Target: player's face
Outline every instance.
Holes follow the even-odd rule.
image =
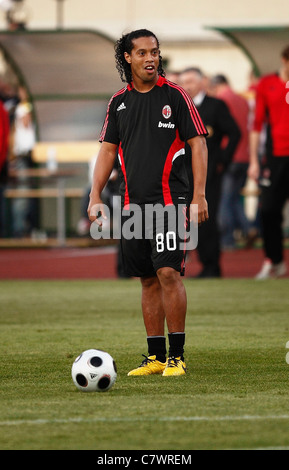
[[[138,84],[156,82],[158,78],[159,54],[159,50],[156,39],[153,37],[141,37],[132,41],[134,46],[130,54],[125,53],[125,58],[131,66],[133,81]]]

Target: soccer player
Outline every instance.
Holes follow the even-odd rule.
[[[289,196],[289,96],[288,92],[289,78],[289,45],[281,52],[281,65],[279,73],[272,73],[261,78],[257,87],[256,98],[255,118],[250,138],[251,142],[250,161],[248,172],[249,177],[256,180],[260,178],[261,194],[261,203],[260,211],[263,235],[265,258],[262,268],[255,278],[259,280],[280,277],[286,274],[287,269],[284,259],[283,247],[282,214],[285,203]],[[258,152],[260,140],[260,134],[265,123],[268,124],[270,145],[267,145],[266,163],[261,173]]]
[[[159,47],[159,41],[153,33],[145,29],[140,29],[122,36],[115,45],[116,66],[123,82],[127,83],[125,87],[113,95],[109,103],[100,138],[102,143],[95,168],[88,212],[91,221],[101,226],[102,222],[99,216],[106,217],[100,195],[113,167],[117,151],[120,164],[122,179],[120,187],[124,221],[131,205],[138,205],[143,216],[147,204],[159,204],[166,208],[175,207],[184,202],[189,190],[189,184],[184,162],[185,142],[189,143],[192,154],[192,167],[194,178],[194,193],[192,204],[198,206],[198,224],[204,223],[208,218],[208,209],[205,193],[207,166],[206,130],[191,99],[185,91],[177,85],[165,79]],[[148,344],[148,354],[138,368],[131,370],[128,375],[140,375],[161,374],[165,376],[186,374],[186,365],[184,361],[185,323],[187,305],[186,292],[180,276],[184,269],[184,249],[180,247],[178,233],[168,230],[168,222],[159,232],[158,219],[153,226],[150,237],[145,233],[142,237],[129,239],[122,233],[121,246],[127,275],[140,277],[142,288],[142,309]],[[165,322],[168,328],[169,346],[168,360],[166,348]]]

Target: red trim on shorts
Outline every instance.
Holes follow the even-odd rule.
[[[130,201],[128,190],[127,177],[124,159],[123,155],[123,151],[120,142],[118,153],[120,160],[122,173],[123,173],[125,184],[125,189],[124,204],[124,208],[128,210]]]

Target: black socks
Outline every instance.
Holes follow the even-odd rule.
[[[147,337],[148,349],[148,355],[151,356],[155,355],[157,360],[163,363],[167,362],[166,361],[166,340],[165,336],[151,336]],[[183,360],[184,349],[185,339],[185,332],[177,332],[175,333],[168,333],[169,345],[169,357],[179,357]]]
[[[184,360],[183,356],[184,352],[185,337],[185,333],[183,332],[177,332],[175,333],[170,333],[168,334],[169,342],[169,357],[181,357],[181,360]]]
[[[157,360],[163,363],[167,362],[166,361],[166,338],[163,336],[149,336],[151,337],[147,337],[148,349],[148,355],[151,356],[155,355]]]

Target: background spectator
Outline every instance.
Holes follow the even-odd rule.
[[[219,229],[218,224],[218,216],[222,178],[224,173],[230,164],[239,141],[240,137],[240,131],[227,106],[223,101],[207,94],[207,80],[200,69],[196,68],[189,68],[180,75],[180,84],[188,93],[192,97],[209,134],[207,138],[208,156],[208,173],[207,178],[206,193],[209,209],[209,220],[203,225],[199,227],[198,247],[197,247],[199,258],[203,268],[197,277],[204,278],[221,276],[220,255],[221,254]],[[226,148],[222,147],[223,138],[227,136],[227,143]],[[190,181],[192,181],[191,173],[190,176]]]
[[[270,74],[263,77],[258,84],[256,92],[256,104],[254,124],[251,136],[250,166],[248,172],[249,176],[257,181],[260,177],[261,195],[261,205],[260,212],[263,234],[265,260],[261,269],[256,278],[261,280],[286,275],[287,268],[284,260],[283,243],[283,211],[285,203],[289,196],[289,105],[287,100],[289,75],[289,45],[281,52],[281,64],[279,72]],[[259,147],[264,123],[268,123],[268,130],[266,150],[266,161],[261,171],[259,159]]]
[[[35,130],[32,114],[32,105],[29,101],[26,89],[21,85],[18,91],[20,100],[15,110],[15,115],[13,135],[13,159],[11,163],[12,169],[19,171],[31,168],[33,167],[32,152],[36,141]],[[13,200],[12,204],[13,224],[13,235],[16,237],[21,237],[29,235],[33,229],[37,228],[38,222],[38,209],[37,211],[38,200],[21,198]],[[28,177],[20,174],[17,180],[18,187],[24,189],[31,187],[30,181]]]
[[[227,78],[223,75],[215,75],[211,81],[211,91],[214,96],[223,100],[227,105],[241,132],[241,137],[234,153],[232,160],[223,176],[221,191],[221,195],[219,216],[221,235],[222,249],[234,249],[236,245],[235,234],[236,229],[241,230],[242,234],[245,238],[247,247],[251,246],[258,234],[257,229],[250,223],[245,214],[243,202],[241,198],[241,191],[245,185],[247,177],[247,173],[249,162],[249,127],[250,109],[247,100],[233,91]]]

